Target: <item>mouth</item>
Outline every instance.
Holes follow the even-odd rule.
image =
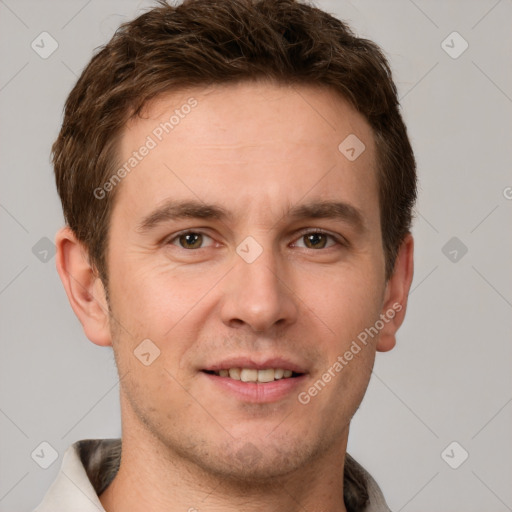
[[[243,382],[264,383],[268,383],[280,380],[296,378],[305,374],[288,369],[278,368],[266,368],[262,369],[250,368],[242,368],[234,367],[234,368],[215,370],[202,370],[208,374]]]
[[[264,360],[256,361],[250,357],[236,357],[201,369],[199,373],[207,377],[208,386],[212,386],[228,396],[245,403],[270,403],[292,398],[296,394],[298,389],[305,385],[309,372],[302,366],[282,357],[268,358]]]

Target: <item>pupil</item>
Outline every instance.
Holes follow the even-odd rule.
[[[195,248],[199,245],[200,247],[201,237],[203,235],[197,234],[185,234],[187,235],[182,235],[182,241],[184,238],[185,242],[185,247],[183,248]]]
[[[317,244],[324,235],[321,233],[315,233],[313,234],[307,235],[308,241],[315,247],[319,246]]]

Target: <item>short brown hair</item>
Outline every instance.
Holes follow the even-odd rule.
[[[99,201],[93,192],[114,174],[117,164],[117,143],[127,120],[139,115],[146,103],[162,93],[186,88],[264,79],[281,84],[324,85],[335,90],[351,103],[367,120],[373,129],[377,150],[379,197],[382,236],[386,263],[386,279],[392,274],[399,246],[410,229],[413,205],[416,199],[416,166],[414,156],[400,112],[397,92],[386,58],[375,43],[355,36],[345,23],[316,7],[293,0],[185,0],[181,5],[171,6],[161,0],[156,7],[120,27],[110,41],[92,59],[82,73],[66,102],[62,129],[52,149],[56,181],[66,222],[88,250],[90,259],[106,284],[107,280],[106,255],[110,214],[118,186]]]

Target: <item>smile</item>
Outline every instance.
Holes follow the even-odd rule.
[[[248,368],[231,368],[229,369],[223,369],[216,371],[206,371],[206,373],[213,374],[222,377],[244,382],[251,382],[266,383],[278,380],[298,377],[302,374],[287,369],[277,368],[258,369]]]

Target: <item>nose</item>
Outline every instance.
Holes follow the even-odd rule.
[[[286,262],[279,259],[270,248],[265,248],[256,260],[249,263],[235,253],[235,268],[230,272],[223,291],[223,301],[221,311],[222,321],[231,328],[241,328],[245,326],[255,332],[271,334],[271,331],[292,324],[297,320],[298,310],[297,298],[293,291],[293,286],[288,270],[285,266]]]

